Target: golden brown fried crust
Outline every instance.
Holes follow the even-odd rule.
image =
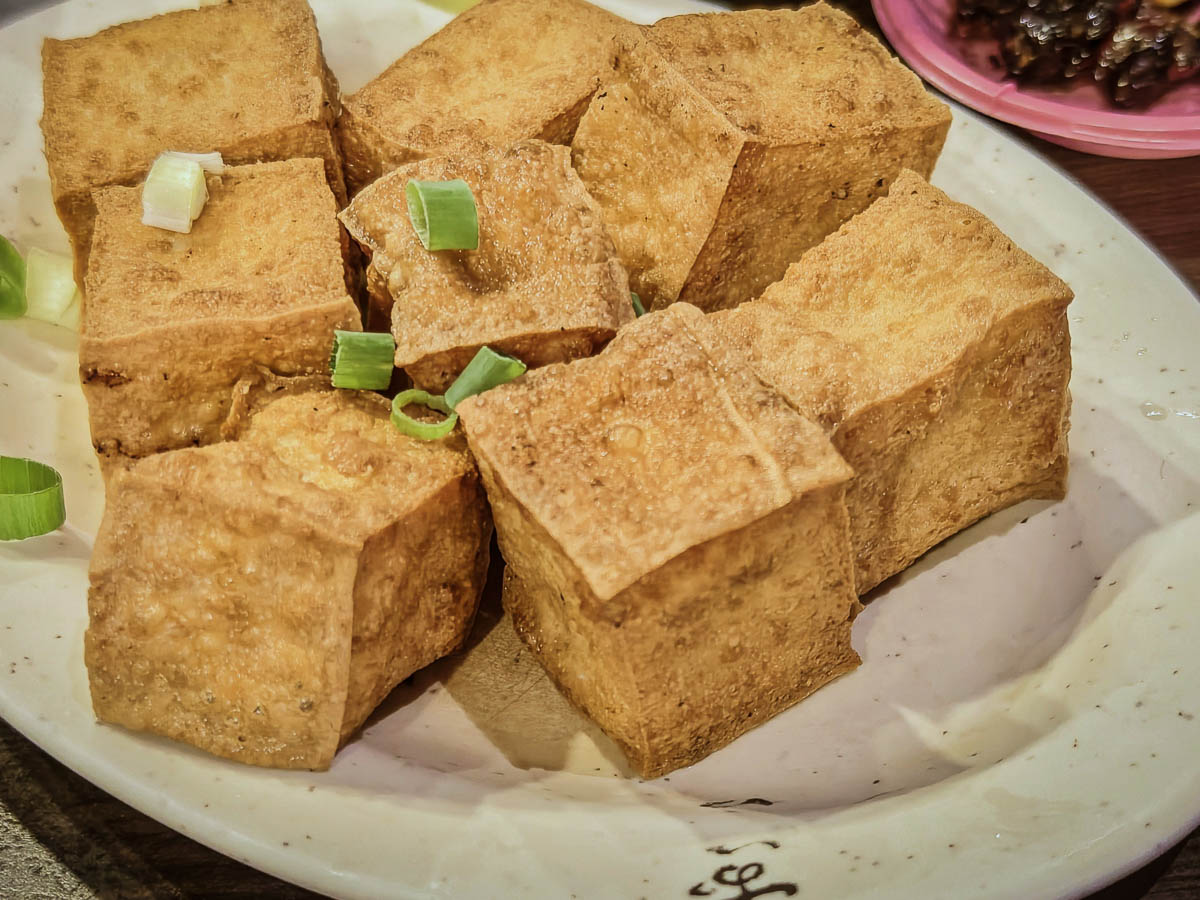
[[[898,129],[945,124],[950,114],[946,106],[927,94],[918,77],[897,61],[875,37],[848,15],[820,1],[798,10],[744,10],[733,13],[704,13],[663,18],[645,31],[645,36],[672,67],[739,130],[772,147],[826,140],[831,130],[883,137]]]
[[[712,337],[701,313],[683,304],[678,311],[630,324],[599,357],[549,368],[465,401],[461,413],[476,455],[487,457],[532,516],[549,528],[552,538],[581,570],[595,596],[606,601],[687,548],[737,530],[814,489],[848,480],[850,472],[818,427],[799,416]],[[712,475],[698,484],[700,471]]]
[[[433,443],[407,438],[390,425],[387,401],[362,392],[326,392],[284,398],[257,415],[241,441],[160,454],[114,472],[90,570],[89,615],[85,654],[95,712],[101,720],[158,733],[241,762],[287,768],[327,768],[337,748],[401,679],[459,645],[470,627],[484,578],[491,527],[475,469],[460,437]]]
[[[490,148],[471,156],[436,157],[403,166],[363,190],[340,216],[350,233],[373,254],[368,273],[373,317],[388,309],[396,348],[395,360],[421,388],[444,393],[483,344],[517,357],[531,367],[592,355],[633,317],[627,278],[601,221],[599,210],[572,169],[568,148],[530,140],[502,150]],[[408,180],[446,180],[463,178],[475,193],[480,227],[478,250],[429,252],[423,248],[409,219],[405,191]]]
[[[648,778],[696,761],[858,663],[848,643],[856,605],[843,491],[850,472],[817,425],[805,420],[751,374],[743,359],[723,346],[696,308],[679,304],[631,323],[598,357],[539,370],[460,404],[459,411],[488,491],[502,551],[512,576],[504,600],[519,633],[570,697],[624,748],[634,766]]]
[[[597,197],[634,288],[656,308],[681,299],[707,311],[734,306],[755,296],[810,247],[884,193],[902,167],[930,174],[951,121],[948,108],[925,92],[919,80],[847,15],[819,2],[803,9],[690,15],[664,19],[637,37],[625,33],[614,46],[613,70],[582,119],[572,145],[575,163],[588,189]]]
[[[352,194],[399,165],[434,155],[472,153],[487,144],[504,146],[527,137],[568,144],[607,64],[608,44],[615,33],[635,28],[621,18],[581,0],[484,0],[411,50],[360,90],[346,98],[337,130],[345,160],[346,175]]]
[[[976,210],[952,201],[913,172],[904,172],[883,198],[808,253],[755,302],[710,317],[718,332],[751,360],[756,372],[802,412],[823,424],[856,474],[847,495],[856,552],[858,590],[864,592],[905,567],[937,542],[997,509],[1030,497],[1059,498],[1065,489],[1071,360],[1066,308],[1073,296],[1068,286],[1014,244]]]
[[[851,624],[860,607],[854,598],[852,566],[847,553],[848,535],[842,485],[819,489],[737,532],[691,548],[627,591],[630,615],[618,620],[596,619],[579,612],[577,598],[546,579],[521,580],[512,564],[506,570],[503,601],[517,631],[570,700],[583,710],[619,745],[641,778],[655,778],[694,764],[860,664],[860,658],[850,645]],[[665,599],[684,596],[690,602],[678,610]]]
[[[330,131],[339,111],[337,83],[324,61],[313,14],[304,0],[235,0],[229,3],[176,12],[115,26],[88,37],[62,41],[47,39],[42,48],[45,107],[41,121],[53,197],[75,252],[77,281],[83,283],[93,218],[92,190],[108,185],[138,184],[156,155],[165,150],[200,152],[219,151],[230,164],[304,157],[322,158],[329,183],[340,201],[345,199],[340,157]]]
[[[359,312],[345,289],[340,227],[321,161],[312,159],[234,167],[208,179],[210,199],[190,234],[184,235],[142,225],[140,193],[136,188],[110,187],[96,193],[99,210],[80,338],[80,375],[88,405],[94,444],[103,457],[133,457],[217,440],[239,406],[256,402],[246,392],[290,390],[278,381],[326,376],[333,330],[359,328]]]

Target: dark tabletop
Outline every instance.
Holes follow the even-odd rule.
[[[0,897],[140,900],[144,898],[309,898],[318,896],[284,883],[220,855],[176,833],[104,793],[46,755],[0,720]],[[1200,288],[1200,157],[1182,160],[1132,161],[1089,156],[1055,146],[1012,129],[1012,135],[1049,158],[1119,213],[1174,265],[1194,288]],[[1200,829],[1157,860],[1093,896],[1098,900],[1181,900],[1200,897]],[[47,0],[0,0],[0,24],[23,8],[48,5]],[[864,21],[872,23],[867,5],[856,0],[845,4]]]

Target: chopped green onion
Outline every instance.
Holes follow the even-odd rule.
[[[190,233],[193,221],[199,216],[208,198],[204,169],[195,161],[164,152],[154,161],[143,187],[143,224],[181,233]]]
[[[451,410],[456,409],[458,404],[468,397],[479,394],[512,380],[523,374],[527,369],[526,365],[518,359],[497,353],[485,345],[481,348],[447,391],[445,397],[446,403]]]
[[[19,540],[55,531],[66,520],[61,476],[53,468],[28,459],[0,456],[0,540]]]
[[[395,343],[391,334],[336,330],[334,334],[330,365],[332,372],[332,383],[335,388],[378,390],[386,389],[390,383],[394,366]]]
[[[449,181],[427,181],[409,180],[405,188],[410,220],[424,248],[431,251],[448,250],[477,250],[479,233],[476,202],[469,186],[461,178]]]
[[[397,394],[392,403],[391,421],[396,428],[406,435],[424,440],[434,440],[442,438],[452,431],[458,420],[457,414],[451,410],[443,396],[433,395],[421,390],[411,389]],[[448,417],[438,422],[425,422],[414,419],[403,412],[404,407],[411,404],[419,404],[436,411],[445,413]]]
[[[79,331],[81,318],[81,310],[82,302],[81,295],[77,292],[74,300],[60,318],[57,324],[70,330]]]
[[[80,303],[79,292],[74,279],[72,260],[67,256],[33,248],[29,251],[26,261],[26,279],[25,290],[28,308],[26,314],[30,318],[39,319],[55,325],[77,328]]]
[[[225,167],[222,156],[219,152],[197,153],[174,151],[166,151],[161,155],[168,157],[196,162],[206,172],[212,174],[223,174]]]
[[[480,0],[423,0],[426,4],[435,8],[452,13],[458,13],[466,10],[477,4]]]
[[[640,317],[646,314],[646,311],[640,299],[639,295],[635,292],[631,292],[631,301],[636,316]]]
[[[407,435],[425,440],[439,439],[452,431],[459,418],[454,408],[464,399],[515,379],[526,371],[526,365],[519,360],[496,352],[484,346],[475,355],[444,396],[432,395],[425,391],[413,389],[402,392],[393,399],[391,420],[398,429]],[[419,404],[446,414],[447,418],[437,423],[424,422],[413,419],[402,411],[408,404]]]
[[[26,282],[26,265],[19,252],[4,236],[0,234],[0,319],[9,319],[18,318],[25,314],[26,308],[25,286]]]

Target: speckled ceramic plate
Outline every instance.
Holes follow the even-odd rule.
[[[0,547],[0,714],[50,753],[123,800],[212,847],[294,882],[346,897],[821,897],[1050,897],[1082,894],[1133,867],[1180,836],[1200,813],[1200,523],[1199,303],[1167,266],[1117,219],[1054,169],[973,115],[959,109],[934,181],[979,208],[1075,287],[1071,492],[1063,504],[1027,503],[996,515],[934,550],[872,602],[856,623],[854,642],[865,661],[860,669],[696,766],[649,784],[619,776],[609,747],[561,710],[530,669],[519,683],[498,679],[484,651],[512,639],[500,624],[464,663],[438,667],[392,697],[326,774],[280,772],[240,767],[166,742],[93,723],[81,657],[87,560],[102,505],[70,335],[34,322],[0,323],[0,451],[50,461],[65,474],[70,524],[57,535]],[[71,36],[169,5],[141,0],[127,4],[72,2],[0,31],[0,229],[28,245],[62,246],[40,151],[38,41],[43,34]],[[315,4],[329,59],[346,89],[353,89],[445,17],[397,0]],[[671,9],[647,4],[636,10],[642,19]]]

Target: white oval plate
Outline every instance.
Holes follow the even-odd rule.
[[[1070,494],[1063,504],[1029,503],[1000,513],[937,548],[872,601],[855,626],[863,667],[696,766],[649,784],[618,776],[583,728],[532,748],[532,758],[551,768],[523,768],[509,718],[481,715],[440,688],[449,664],[393,697],[325,774],[282,772],[244,767],[93,721],[81,656],[87,560],[103,502],[76,373],[73,335],[30,321],[0,323],[0,453],[38,457],[63,471],[70,515],[62,532],[0,549],[0,715],[58,759],[126,802],[211,847],[286,879],[345,897],[752,897],[1039,897],[1079,895],[1112,879],[1176,840],[1200,813],[1200,517],[1200,357],[1200,304],[1168,267],[1115,217],[1060,173],[979,118],[959,109],[934,180],[953,196],[975,206],[1073,285],[1074,403]],[[41,36],[69,37],[180,5],[159,0],[100,5],[75,0],[0,30],[0,173],[0,230],[29,246],[66,247],[51,205],[39,136]],[[351,91],[448,17],[412,1],[314,2],[330,64]],[[624,3],[611,6],[645,21],[694,5]],[[522,716],[539,715],[511,684],[500,684]]]

